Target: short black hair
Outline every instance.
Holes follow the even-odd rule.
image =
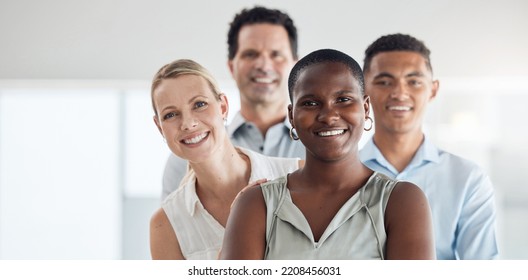
[[[240,13],[236,14],[233,20],[230,24],[227,41],[228,47],[228,59],[232,60],[235,56],[238,50],[238,35],[243,26],[252,24],[267,23],[283,26],[286,30],[288,35],[293,58],[296,60],[298,56],[297,51],[298,46],[297,42],[298,38],[297,31],[293,21],[288,14],[276,9],[270,9],[260,6],[255,6],[254,8],[248,9],[243,9]]]
[[[340,51],[332,49],[321,49],[312,52],[300,59],[293,67],[290,73],[288,81],[288,88],[289,92],[290,100],[293,104],[293,91],[295,86],[302,71],[306,69],[306,68],[315,64],[334,62],[341,63],[346,66],[354,77],[358,82],[360,89],[361,95],[364,95],[364,78],[363,73],[359,64],[353,58],[346,54]]]
[[[432,73],[432,68],[430,60],[430,50],[426,47],[424,43],[412,36],[405,34],[397,33],[383,36],[379,38],[375,41],[365,50],[365,54],[363,70],[364,72],[368,71],[373,57],[377,54],[382,52],[399,51],[409,51],[418,53],[422,55],[426,60],[426,65]]]

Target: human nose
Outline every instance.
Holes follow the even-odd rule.
[[[197,126],[197,122],[192,113],[182,113],[181,124],[181,130],[190,130],[195,127]]]
[[[327,124],[331,124],[339,119],[340,116],[338,112],[331,106],[323,106],[320,111],[317,117],[317,121],[325,123]]]
[[[402,82],[397,82],[399,83],[396,83],[391,92],[391,98],[399,100],[404,100],[408,98],[409,94],[408,88],[407,88],[406,84]]]
[[[272,69],[272,60],[268,55],[262,54],[256,59],[256,63],[255,64],[256,68],[262,70],[262,71],[266,71]]]

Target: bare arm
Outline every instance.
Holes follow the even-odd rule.
[[[265,251],[266,217],[266,207],[263,195],[261,190],[260,185],[247,187],[239,193],[232,206],[230,214],[227,222],[222,249],[220,255],[220,259],[233,259],[237,260],[248,259],[263,259]]]
[[[176,235],[164,210],[160,207],[153,215],[150,222],[150,246],[152,259],[157,260],[180,260],[184,259]]]
[[[427,199],[422,191],[414,184],[407,182],[400,182],[395,187],[390,196],[385,213],[385,224],[387,236],[386,259],[414,260],[425,259],[436,259],[435,251],[432,221],[429,205]]]

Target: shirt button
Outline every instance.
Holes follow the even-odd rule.
[[[263,146],[260,146],[260,151],[263,151]]]

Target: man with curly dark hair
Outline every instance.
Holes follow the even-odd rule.
[[[410,181],[422,188],[428,199],[432,211],[437,259],[496,259],[498,255],[495,227],[496,211],[494,201],[494,191],[491,181],[481,168],[472,162],[437,148],[421,129],[427,105],[436,97],[439,87],[439,81],[434,79],[429,50],[424,43],[411,36],[402,34],[391,34],[379,38],[366,49],[363,70],[365,77],[365,94],[369,96],[374,114],[375,133],[360,152],[361,160],[370,168],[398,180]]]

